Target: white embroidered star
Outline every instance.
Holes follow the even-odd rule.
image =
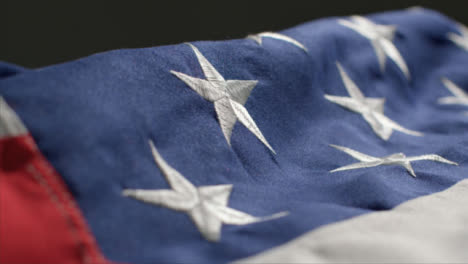
[[[405,75],[410,80],[410,74],[406,63],[398,50],[392,42],[396,31],[396,27],[391,25],[385,25],[375,24],[370,20],[361,16],[352,16],[351,21],[342,19],[338,21],[340,24],[353,30],[370,40],[370,41],[375,51],[382,73],[385,69],[386,56],[388,57],[395,62],[395,63]]]
[[[454,83],[446,78],[442,78],[443,83],[447,88],[454,96],[450,96],[439,98],[438,102],[440,103],[438,104],[456,104],[468,106],[468,93],[465,92],[459,87]]]
[[[214,103],[215,110],[223,133],[229,145],[233,128],[237,120],[238,120],[247,128],[266,146],[274,153],[274,149],[269,144],[244,106],[251,92],[256,85],[258,81],[254,80],[225,80],[221,74],[210,63],[194,45],[188,44],[193,50],[205,75],[206,80],[193,77],[180,72],[172,71],[171,72],[201,96],[207,100]]]
[[[244,225],[262,221],[270,220],[284,216],[289,212],[282,212],[266,217],[255,217],[237,210],[227,207],[228,200],[232,189],[232,184],[195,187],[177,171],[168,164],[160,155],[150,139],[149,144],[155,161],[172,189],[153,190],[135,189],[127,189],[123,191],[123,195],[148,203],[187,213],[191,218],[203,236],[210,241],[218,241],[220,238],[222,224],[240,225]]]
[[[460,35],[452,32],[448,33],[447,36],[449,39],[461,48],[462,48],[467,51],[468,51],[468,28],[465,26],[461,24],[459,24],[459,29]]]
[[[349,77],[338,62],[337,66],[346,89],[351,97],[344,97],[328,95],[324,95],[326,99],[341,106],[357,113],[361,114],[377,135],[384,140],[388,140],[394,129],[404,133],[415,136],[422,136],[422,133],[404,128],[394,121],[383,115],[385,99],[383,98],[369,98],[365,97],[354,82]]]
[[[262,33],[251,35],[249,35],[246,37],[254,40],[260,45],[262,45],[262,38],[266,38],[265,37],[279,40],[287,42],[300,48],[306,52],[308,52],[307,48],[304,45],[292,38],[282,34],[271,32],[262,32]]]
[[[384,165],[398,165],[403,167],[409,172],[411,176],[416,177],[416,175],[412,167],[410,162],[414,161],[425,160],[429,160],[454,165],[458,165],[457,163],[453,162],[442,157],[438,155],[432,154],[423,155],[411,157],[406,157],[405,153],[398,153],[387,156],[381,158],[370,156],[348,148],[332,144],[330,146],[344,152],[358,160],[362,161],[335,169],[329,172],[334,172],[348,170],[373,167]]]

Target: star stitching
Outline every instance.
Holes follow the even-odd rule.
[[[348,165],[329,171],[334,172],[357,169],[373,167],[385,165],[396,165],[404,167],[412,177],[417,177],[411,165],[411,161],[429,160],[454,165],[458,165],[458,163],[448,160],[440,156],[435,154],[431,154],[416,156],[408,157],[403,153],[397,153],[387,156],[381,158],[370,156],[346,147],[331,144],[330,146],[346,153],[347,154],[362,162],[360,162]]]
[[[239,225],[245,225],[253,223],[275,219],[281,217],[286,216],[289,212],[281,212],[265,217],[255,217],[227,206],[229,197],[232,190],[232,184],[227,184],[196,187],[182,175],[165,161],[159,153],[151,140],[148,140],[154,160],[172,189],[144,190],[146,189],[127,189],[123,190],[123,195],[144,202],[151,204],[165,207],[188,214],[191,218],[204,238],[214,242],[220,240],[222,224]]]
[[[256,124],[244,106],[251,92],[258,82],[257,80],[226,80],[193,44],[188,43],[194,52],[203,71],[206,79],[202,79],[190,76],[183,73],[171,70],[170,72],[180,79],[201,96],[214,104],[215,110],[223,133],[228,144],[231,145],[231,137],[234,125],[238,120],[264,144],[271,151],[276,154],[274,150],[265,138]]]
[[[410,73],[407,64],[396,47],[392,42],[396,31],[396,26],[390,25],[382,25],[373,23],[371,20],[361,16],[352,16],[350,20],[339,19],[338,23],[355,31],[366,38],[369,39],[373,47],[377,57],[381,71],[384,72],[385,70],[386,57],[387,57],[394,61],[407,78],[410,79]]]
[[[466,51],[468,51],[468,28],[465,26],[461,24],[458,24],[458,26],[460,34],[455,34],[457,33],[449,32],[446,37],[458,46]]]
[[[308,52],[307,48],[302,44],[296,40],[283,34],[271,32],[264,32],[260,33],[251,35],[249,35],[246,37],[255,41],[260,45],[262,45],[262,38],[270,38],[279,40],[287,42],[300,48],[306,52]]]
[[[446,104],[451,105],[455,104],[468,106],[468,93],[465,92],[462,88],[458,86],[447,78],[442,78],[442,82],[446,87],[453,95],[454,96],[450,96],[439,98],[438,103],[441,104]]]
[[[371,98],[365,97],[354,82],[350,78],[344,70],[342,66],[337,61],[337,66],[346,89],[351,97],[343,97],[330,95],[326,94],[324,97],[328,100],[354,112],[361,114],[366,121],[377,135],[384,140],[388,140],[394,130],[400,131],[400,132],[414,136],[422,136],[423,134],[419,132],[407,129],[390,119],[384,115],[384,108],[385,98]]]

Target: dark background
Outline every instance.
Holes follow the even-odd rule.
[[[447,0],[443,1],[358,1],[354,0],[342,1],[283,1],[279,2],[269,1],[180,1],[128,1],[122,2],[97,0],[92,2],[63,0],[59,1],[8,1],[0,5],[0,20],[2,27],[2,37],[0,43],[0,60],[34,68],[66,61],[103,51],[122,48],[133,48],[172,44],[188,41],[201,40],[215,40],[245,37],[247,34],[270,30],[274,31],[291,27],[300,23],[327,16],[340,16],[406,8],[412,6],[418,5],[438,10],[465,24],[468,24],[468,1]]]

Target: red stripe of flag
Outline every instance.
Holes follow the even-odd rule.
[[[79,264],[99,264],[110,263],[102,255],[81,213],[61,178],[41,154],[29,134],[18,136],[0,139],[0,264]]]

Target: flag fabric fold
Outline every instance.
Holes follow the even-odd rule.
[[[243,39],[220,41],[201,41],[169,46],[109,51],[66,63],[29,71],[7,63],[0,65],[0,221],[0,263],[21,263],[26,260],[20,252],[33,252],[34,263],[180,263],[273,262],[277,259],[290,263],[366,261],[399,262],[444,261],[449,254],[454,262],[468,261],[466,236],[468,228],[460,222],[467,217],[461,202],[467,200],[466,183],[468,176],[468,71],[468,51],[463,44],[467,39],[465,27],[434,11],[420,8],[368,15],[321,19],[278,32],[252,34]],[[411,229],[418,221],[426,221],[419,229]],[[36,231],[34,239],[26,241],[32,229]],[[421,245],[404,249],[413,242]],[[426,231],[430,239],[424,241]]]

